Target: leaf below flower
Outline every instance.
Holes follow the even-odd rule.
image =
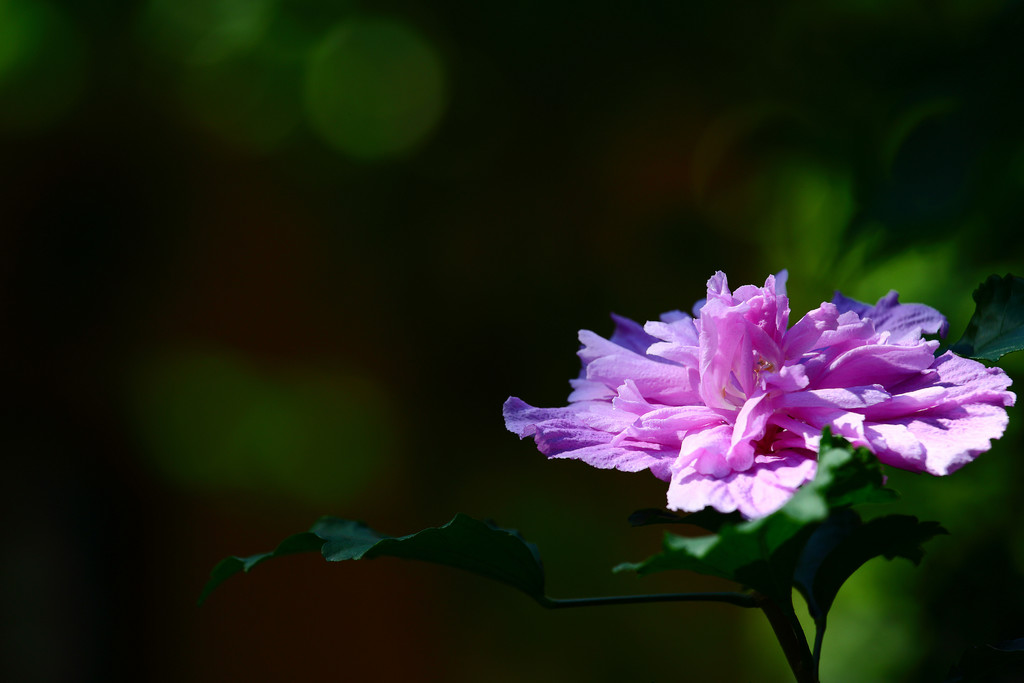
[[[847,444],[825,434],[818,459],[818,469],[815,479],[797,491],[793,498],[775,513],[756,520],[723,524],[716,534],[691,539],[666,533],[663,552],[639,563],[619,565],[615,571],[635,571],[642,575],[668,570],[683,569],[734,580],[756,590],[783,605],[790,605],[795,571],[805,545],[818,526],[828,518],[832,510],[859,503],[891,501],[896,493],[883,487],[883,478],[878,460],[865,449],[854,449]]]
[[[827,614],[842,584],[868,560],[881,556],[890,560],[896,557],[902,557],[918,565],[924,554],[923,543],[937,535],[949,533],[936,522],[921,522],[915,517],[895,514],[873,519],[866,523],[862,522],[860,515],[852,509],[845,508],[836,511],[813,533],[805,546],[794,575],[794,583],[806,599],[811,617],[817,620]]]
[[[949,676],[943,683],[1007,683],[1020,680],[1021,671],[1024,671],[1024,637],[1014,640],[992,645],[975,646],[967,650],[958,664],[951,669]]]
[[[522,538],[517,531],[501,528],[459,513],[445,525],[420,531],[406,536],[394,537],[383,535],[359,522],[326,516],[316,522],[310,531],[289,537],[273,551],[247,557],[229,557],[215,567],[199,599],[201,604],[216,587],[236,573],[248,571],[270,558],[301,552],[320,551],[327,561],[357,560],[388,556],[426,561],[458,568],[511,585],[545,605],[543,568],[536,547]]]

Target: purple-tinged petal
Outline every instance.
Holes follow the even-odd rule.
[[[791,358],[797,358],[811,350],[819,347],[821,338],[826,331],[835,330],[838,326],[837,320],[839,313],[835,306],[831,304],[823,303],[820,307],[807,313],[785,333],[784,353]]]
[[[656,451],[644,444],[629,443],[624,445],[606,444],[597,444],[569,451],[561,452],[548,456],[552,459],[572,459],[579,460],[599,469],[614,469],[626,472],[638,472],[649,469],[660,479],[668,480],[670,466],[674,459],[674,451]]]
[[[700,339],[700,397],[708,407],[727,412],[736,412],[738,406],[753,389],[754,363],[750,336],[745,333],[747,325],[740,308],[725,305],[719,300],[710,300],[702,311]]]
[[[910,471],[923,472],[927,470],[925,462],[925,448],[905,425],[895,422],[870,424],[865,427],[865,434],[869,442],[870,448],[882,462]]]
[[[601,400],[610,400],[616,395],[614,389],[601,382],[592,381],[584,378],[570,380],[570,385],[573,389],[568,398],[569,403],[582,401]]]
[[[644,331],[644,326],[632,320],[612,313],[611,317],[615,324],[615,329],[609,340],[611,342],[636,353],[643,355],[648,347],[657,340],[652,337]]]
[[[784,352],[788,358],[795,358],[812,351],[818,350],[827,361],[870,340],[877,340],[878,334],[870,322],[863,321],[853,312],[840,313],[833,304],[823,303],[819,308],[807,314],[785,333]]]
[[[804,389],[809,385],[810,381],[806,374],[804,367],[800,364],[793,365],[784,365],[776,372],[767,372],[762,374],[768,387],[773,391],[784,394],[799,391]]]
[[[875,344],[865,345],[849,350],[830,363],[814,380],[814,388],[837,388],[870,384],[879,384],[883,386],[890,386],[904,380],[910,375],[920,372],[928,368],[934,360],[933,353],[939,342],[925,342],[912,346],[899,346]]]
[[[862,412],[869,421],[876,422],[881,422],[906,416],[940,406],[945,403],[950,402],[949,393],[943,386],[932,386],[913,391],[894,394],[890,400],[867,407]]]
[[[699,386],[699,347],[695,346],[684,346],[671,342],[659,342],[651,345],[647,354],[674,362],[692,371],[692,385]]]
[[[666,323],[673,323],[677,321],[688,319],[692,321],[693,317],[679,310],[674,310],[663,313],[659,317],[659,321]]]
[[[657,360],[649,356],[642,355],[611,342],[590,331],[584,330],[578,334],[583,346],[578,353],[585,366],[585,379],[603,383],[610,387],[617,387],[632,378],[643,395],[650,399],[671,405],[684,405],[698,402],[699,396],[693,384],[696,380],[695,371],[667,361]]]
[[[816,452],[819,448],[822,430],[827,426],[836,435],[845,438],[855,446],[868,446],[864,433],[864,416],[857,413],[840,409],[818,408],[790,408],[785,412],[776,412],[770,419],[770,423],[787,430],[785,434],[776,438],[775,448],[801,448]]]
[[[707,282],[707,300],[726,298],[731,300],[732,294],[728,286],[727,278],[724,272],[718,270]]]
[[[614,443],[616,434],[594,426],[603,426],[621,431],[627,424],[615,424],[610,405],[604,404],[605,410],[598,410],[603,404],[589,405],[590,411],[576,407],[551,409],[535,408],[516,398],[506,400],[503,411],[508,429],[523,438],[532,435],[540,451],[550,458],[565,458],[578,459],[598,468],[611,468],[633,472],[646,469],[659,470],[667,480],[669,464],[677,457],[677,447],[666,448],[660,444],[635,442]]]
[[[774,290],[776,294],[781,297],[786,296],[787,294],[786,286],[788,281],[788,269],[784,269],[775,274],[774,279]]]
[[[683,313],[674,312],[670,314],[663,314],[661,321],[649,321],[644,326],[644,332],[655,338],[654,342],[661,341],[670,342],[682,346],[698,346],[698,337],[693,318]]]
[[[673,444],[678,448],[685,433],[695,430],[702,430],[715,425],[723,424],[719,415],[704,406],[680,406],[659,408],[639,417],[624,433],[635,439],[646,442]]]
[[[872,306],[846,297],[837,291],[834,296],[833,301],[840,311],[853,311],[863,318],[871,320],[878,331],[887,331],[891,333],[890,342],[897,344],[916,342],[924,334],[937,334],[944,338],[948,330],[948,322],[944,316],[936,310],[923,304],[900,304],[898,300],[899,294],[895,291],[891,291]]]
[[[550,455],[611,441],[614,434],[625,429],[636,417],[620,413],[609,404],[596,402],[592,403],[578,403],[565,408],[536,408],[514,397],[510,397],[503,406],[506,427],[521,438],[532,436],[543,454]]]
[[[881,385],[876,384],[866,386],[842,388],[820,389],[801,391],[784,395],[779,402],[779,407],[792,408],[823,408],[848,410],[861,409],[876,405],[890,399],[890,394],[885,391]]]
[[[657,409],[657,406],[651,403],[642,393],[633,380],[627,380],[616,390],[616,394],[610,403],[618,410],[638,416],[644,415],[652,411]]]
[[[940,386],[946,390],[946,399],[960,403],[986,403],[1010,407],[1015,404],[1015,395],[1007,390],[1012,382],[1008,375],[1002,369],[995,367],[987,367],[977,361],[960,357],[948,351],[935,359],[929,371],[920,375],[910,377],[892,388],[893,392],[907,393],[920,389],[933,386]]]
[[[699,342],[698,333],[692,318],[683,314],[678,314],[682,316],[670,321],[655,321],[649,322],[644,326],[645,331],[657,340],[648,347],[647,354],[660,357],[696,369],[698,365],[698,346]]]

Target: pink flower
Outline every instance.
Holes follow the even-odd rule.
[[[693,512],[711,506],[724,513],[739,510],[746,519],[764,516],[783,506],[797,488],[814,477],[820,436],[824,428],[872,451],[885,464],[908,470],[945,476],[990,448],[990,440],[1001,436],[1007,424],[1006,408],[1016,401],[1005,372],[947,352],[935,357],[939,342],[922,339],[922,334],[945,334],[947,323],[940,313],[922,304],[900,304],[894,291],[872,306],[837,295],[787,329],[789,312],[784,273],[768,277],[763,288],[747,284],[731,293],[724,273],[718,272],[707,283],[707,299],[695,307],[696,318],[675,310],[644,326],[614,315],[616,329],[609,340],[585,330],[580,332],[582,373],[572,384],[567,408],[536,408],[510,397],[503,408],[507,428],[521,437],[532,436],[547,457],[579,459],[595,467],[634,472],[647,469],[668,484],[668,508]]]

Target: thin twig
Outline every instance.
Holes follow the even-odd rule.
[[[542,606],[551,609],[624,604],[635,604],[661,602],[721,602],[735,605],[741,607],[760,607],[752,595],[746,593],[732,592],[699,592],[697,593],[679,593],[617,596],[562,599],[545,597],[538,600]]]
[[[823,637],[826,629],[826,619],[823,615],[821,618],[815,620],[815,636],[813,650],[813,659],[815,667],[816,676],[820,666],[820,660]]]

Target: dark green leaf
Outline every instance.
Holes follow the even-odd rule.
[[[547,601],[544,592],[544,573],[536,547],[522,539],[518,533],[460,514],[443,526],[424,530],[403,537],[391,537],[380,534],[359,522],[329,517],[319,519],[310,531],[288,538],[274,551],[244,558],[234,557],[227,558],[216,566],[200,598],[200,604],[222,581],[239,572],[247,572],[269,558],[300,552],[321,551],[327,561],[354,560],[388,556],[427,561],[459,568],[512,585],[544,605]]]
[[[632,512],[628,519],[630,525],[635,527],[652,525],[657,524],[675,524],[686,523],[686,516],[682,515],[678,515],[669,511],[657,508],[646,508]]]
[[[723,524],[717,534],[693,538],[666,534],[663,552],[639,563],[619,565],[615,571],[633,570],[642,575],[673,569],[684,569],[734,580],[758,591],[782,605],[790,605],[794,572],[805,543],[814,531],[829,515],[831,509],[857,503],[890,501],[896,494],[883,488],[883,479],[877,459],[864,449],[854,449],[826,435],[822,440],[816,478],[798,490],[791,500],[779,510],[765,518],[744,522]]]
[[[322,553],[329,562],[350,559],[367,559],[386,556],[427,561],[463,569],[513,586],[540,602],[544,601],[544,574],[538,551],[534,545],[525,541],[516,531],[504,529],[459,513],[449,522],[441,527],[425,529],[416,533],[398,538],[382,537],[372,543],[369,534],[375,533],[365,528],[355,532],[342,521],[325,517],[312,530],[326,540]]]
[[[807,601],[810,614],[816,620],[827,614],[842,584],[868,560],[881,556],[891,560],[896,557],[903,557],[917,564],[924,555],[922,544],[937,535],[948,533],[937,522],[921,522],[915,517],[903,515],[888,515],[863,523],[858,513],[847,508],[836,510],[812,535],[805,546],[794,576],[795,584]]]
[[[716,533],[725,523],[737,523],[742,521],[742,516],[737,512],[725,514],[709,507],[697,512],[679,515],[663,509],[649,508],[636,511],[629,516],[629,523],[635,527],[659,524],[690,524]]]
[[[971,647],[964,655],[959,663],[953,667],[945,683],[1008,683],[1020,681],[1024,667],[1024,638],[997,644]]]
[[[201,594],[198,601],[201,605],[213,590],[228,578],[239,572],[248,572],[254,567],[268,559],[303,552],[311,552],[319,550],[323,544],[323,539],[311,532],[304,532],[287,538],[272,551],[245,557],[231,556],[218,563],[212,571],[210,577]]]
[[[996,361],[1007,353],[1024,349],[1024,279],[1007,274],[1003,279],[993,274],[973,293],[976,309],[962,338],[950,347],[952,351],[962,356],[989,361]]]
[[[324,516],[314,524],[310,532],[322,539],[321,553],[329,561],[340,561],[350,559],[361,559],[365,553],[377,543],[388,537],[377,532],[361,522]]]

